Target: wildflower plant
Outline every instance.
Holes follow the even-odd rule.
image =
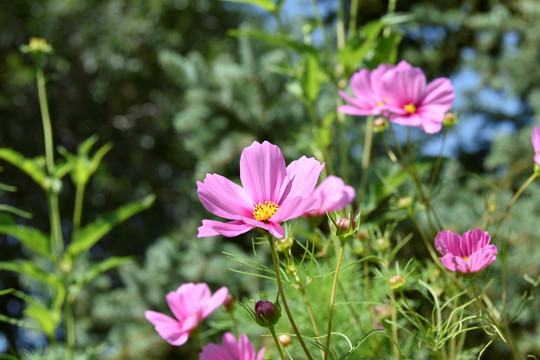
[[[452,169],[442,155],[446,137],[456,123],[456,113],[450,113],[456,96],[449,77],[428,78],[422,69],[397,56],[402,35],[398,25],[411,19],[395,12],[396,1],[390,1],[386,17],[359,27],[355,11],[359,2],[351,1],[350,29],[345,29],[344,1],[339,8],[335,43],[331,40],[314,1],[314,22],[304,28],[303,42],[295,39],[281,27],[277,36],[245,28],[229,33],[240,38],[280,45],[287,55],[281,66],[272,68],[287,78],[287,89],[305,110],[306,124],[295,138],[297,147],[281,147],[279,137],[256,135],[238,154],[239,181],[211,172],[192,186],[209,217],[201,220],[193,241],[244,241],[251,238],[252,257],[226,250],[220,255],[229,260],[230,277],[256,277],[262,286],[246,294],[231,294],[225,286],[212,293],[208,284],[187,282],[163,297],[174,317],[150,310],[141,315],[152,335],[166,344],[194,349],[191,355],[202,360],[323,359],[474,359],[492,351],[517,359],[536,356],[538,349],[520,345],[514,326],[540,283],[528,274],[523,280],[528,289],[519,302],[508,301],[506,256],[511,241],[503,226],[520,197],[539,176],[540,127],[533,129],[531,137],[535,155],[529,154],[531,175],[509,198],[502,211],[492,200],[480,217],[451,222],[455,214],[439,210],[447,189],[453,189],[463,172],[451,178],[442,176]],[[28,159],[10,149],[0,149],[0,157],[23,170],[45,190],[51,214],[51,235],[7,221],[0,225],[0,231],[16,237],[47,264],[47,269],[27,261],[0,263],[1,269],[23,273],[41,280],[52,295],[46,305],[35,300],[40,296],[7,289],[1,294],[18,296],[30,304],[27,313],[53,341],[60,325],[65,329],[66,359],[71,360],[76,348],[72,307],[79,289],[100,273],[129,260],[114,257],[93,266],[79,279],[72,272],[76,260],[116,224],[151,205],[152,197],[122,207],[112,214],[82,227],[82,204],[86,185],[111,147],[108,143],[90,155],[97,138],[91,138],[81,144],[75,155],[60,147],[65,162],[54,163],[50,121],[45,101],[43,73],[37,66],[38,89],[42,103],[46,150],[46,158]],[[64,177],[69,173],[77,191],[71,240],[64,242],[58,203]],[[413,133],[426,138],[441,132],[441,152],[435,159],[421,156]],[[281,26],[283,1],[241,0],[263,9]],[[35,39],[24,51],[38,51],[40,58],[50,52],[48,47]],[[322,33],[321,49],[309,40],[314,26]],[[275,301],[251,300],[257,292],[259,300],[275,296]],[[25,215],[19,209],[10,209],[11,215]],[[493,188],[488,180],[481,184]]]

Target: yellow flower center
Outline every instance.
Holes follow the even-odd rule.
[[[416,108],[414,104],[412,103],[410,103],[406,105],[405,104],[404,109],[410,114],[412,114],[416,112]]]
[[[463,260],[466,262],[467,262],[469,258],[470,257],[466,256],[462,258],[464,259]]]
[[[260,202],[255,206],[253,214],[254,218],[257,220],[265,222],[271,218],[277,211],[279,209],[279,205],[278,205],[273,202],[269,201],[265,201],[264,203]]]
[[[385,104],[381,101],[377,101],[376,104],[380,107],[381,107]]]

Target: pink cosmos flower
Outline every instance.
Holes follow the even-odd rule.
[[[381,64],[375,69],[371,71],[366,69],[362,69],[351,76],[350,84],[350,88],[354,96],[354,98],[345,92],[340,90],[339,93],[342,98],[350,104],[341,106],[337,109],[342,113],[361,116],[366,115],[378,115],[383,114],[384,106],[384,94],[381,87],[383,76],[390,71],[396,69],[406,69],[411,67],[407,62],[402,61],[397,65],[385,64]]]
[[[330,175],[314,190],[313,197],[317,198],[316,208],[313,210],[306,213],[306,215],[313,216],[323,215],[324,213],[343,209],[355,199],[355,190],[350,186],[346,186],[344,182],[341,178]]]
[[[445,113],[451,108],[455,96],[453,88],[448,78],[438,78],[427,84],[423,71],[419,68],[410,66],[403,66],[386,72],[382,79],[380,90],[384,97],[384,111],[386,111],[391,121],[398,124],[409,126],[418,126],[429,134],[435,133],[441,130]]]
[[[233,237],[246,232],[256,227],[264,229],[277,238],[284,238],[284,229],[279,223],[301,216],[314,207],[316,200],[311,196],[323,166],[313,158],[308,158],[304,156],[287,166],[282,153],[278,146],[265,141],[261,144],[256,142],[243,150],[240,161],[240,177],[243,187],[217,174],[208,174],[203,182],[197,182],[199,197],[205,208],[214,214],[232,221],[224,223],[212,220],[203,220],[203,225],[199,227],[198,237],[214,236],[219,234],[229,237]]]
[[[439,233],[435,240],[435,246],[439,252],[443,255],[440,259],[444,266],[450,270],[455,272],[466,273],[473,273],[483,269],[496,260],[495,255],[499,253],[495,245],[490,245],[490,236],[485,232],[479,229],[466,231],[462,236],[445,230]]]
[[[535,151],[535,155],[534,160],[539,167],[540,165],[540,124],[533,129],[532,135],[531,135],[533,147]]]
[[[176,320],[162,313],[151,311],[146,311],[145,316],[148,321],[154,325],[156,330],[162,338],[172,345],[181,346],[188,340],[190,332],[196,328],[202,320],[210,314],[224,302],[228,292],[227,287],[222,287],[212,295],[208,285],[204,283],[187,283],[182,285],[177,290],[167,294],[166,299],[169,307],[176,318]]]
[[[240,335],[238,342],[232,333],[224,333],[222,340],[223,346],[212,343],[204,346],[199,356],[199,360],[262,360],[266,348],[263,348],[256,354],[253,346],[245,334]]]

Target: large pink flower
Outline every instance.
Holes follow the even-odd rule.
[[[332,175],[326,178],[314,191],[313,196],[317,199],[316,208],[313,210],[306,213],[306,215],[315,216],[326,214],[324,213],[343,209],[355,199],[355,191],[351,186],[345,185],[344,181],[340,178]]]
[[[222,287],[212,295],[208,285],[204,283],[188,283],[181,285],[177,290],[167,294],[166,299],[169,306],[176,319],[170,317],[161,313],[149,310],[145,312],[146,319],[154,325],[156,330],[162,338],[172,345],[181,346],[188,340],[190,332],[196,328],[200,322],[222,304],[227,296],[228,292],[227,288]]]
[[[233,221],[224,223],[212,220],[203,220],[203,225],[199,227],[198,237],[214,236],[219,234],[229,237],[233,237],[257,227],[267,230],[274,236],[280,238],[284,237],[284,230],[279,223],[301,216],[307,211],[312,209],[316,200],[311,196],[323,166],[317,160],[303,156],[299,160],[293,161],[287,168],[282,152],[277,146],[265,141],[261,144],[256,142],[243,150],[240,161],[240,177],[243,187],[217,174],[208,174],[203,182],[197,182],[199,197],[205,208],[214,214]]]
[[[212,343],[204,346],[199,356],[199,360],[262,360],[265,351],[264,347],[256,354],[253,346],[245,334],[240,335],[238,342],[232,333],[224,333],[222,340],[223,346]]]
[[[532,135],[531,135],[533,147],[535,151],[535,155],[534,160],[539,167],[540,165],[540,124],[533,129]]]
[[[430,134],[435,133],[441,130],[445,113],[451,108],[455,96],[453,88],[448,78],[438,78],[429,83],[426,83],[426,78],[423,72],[420,68],[409,66],[410,67],[403,66],[386,72],[383,77],[380,90],[384,98],[384,110],[388,115],[392,122],[408,126],[418,126],[426,132]]]
[[[473,273],[483,269],[496,260],[495,255],[499,253],[495,245],[490,245],[490,236],[485,232],[479,229],[466,231],[462,236],[446,230],[439,233],[435,240],[435,246],[439,252],[443,255],[440,259],[444,266],[450,270],[455,272],[466,273]]]
[[[339,93],[342,98],[350,104],[340,106],[338,109],[342,113],[361,116],[366,115],[378,115],[383,114],[384,106],[384,94],[381,87],[383,76],[390,71],[396,69],[407,69],[411,67],[407,62],[402,61],[397,65],[385,64],[381,64],[375,69],[371,71],[365,69],[361,69],[352,76],[350,82],[350,88],[354,96],[350,96],[345,92],[340,90]]]

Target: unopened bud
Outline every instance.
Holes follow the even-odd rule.
[[[285,238],[281,239],[277,239],[274,241],[275,247],[278,252],[284,253],[286,252],[293,246],[294,242],[294,238],[291,236],[286,236]]]
[[[42,38],[32,37],[27,45],[22,45],[20,49],[23,53],[44,54],[48,54],[52,53],[53,50],[51,45],[47,43],[46,39]]]
[[[392,290],[398,289],[404,286],[405,284],[405,279],[400,275],[393,275],[388,281],[389,285]]]
[[[234,299],[232,295],[228,294],[223,303],[223,307],[224,306],[226,312],[232,312],[234,308]]]
[[[445,114],[443,121],[443,125],[449,127],[451,127],[457,124],[459,120],[458,119],[454,113],[449,112]]]
[[[281,316],[281,310],[279,304],[275,304],[269,301],[263,301],[261,300],[256,302],[255,307],[255,319],[258,324],[264,327],[270,327],[275,325],[279,320]]]
[[[409,196],[405,196],[407,197],[403,197],[399,198],[398,203],[399,207],[405,208],[409,206],[412,202],[412,198]]]
[[[386,118],[382,117],[379,117],[375,119],[373,124],[374,126],[374,132],[382,132],[388,128],[388,122]]]
[[[380,238],[379,238],[375,241],[376,249],[380,251],[383,251],[389,248],[390,247],[390,243],[389,240],[383,237],[382,237]]]
[[[278,335],[278,340],[280,344],[284,347],[290,346],[292,343],[292,337],[289,335],[284,334],[279,336]]]

